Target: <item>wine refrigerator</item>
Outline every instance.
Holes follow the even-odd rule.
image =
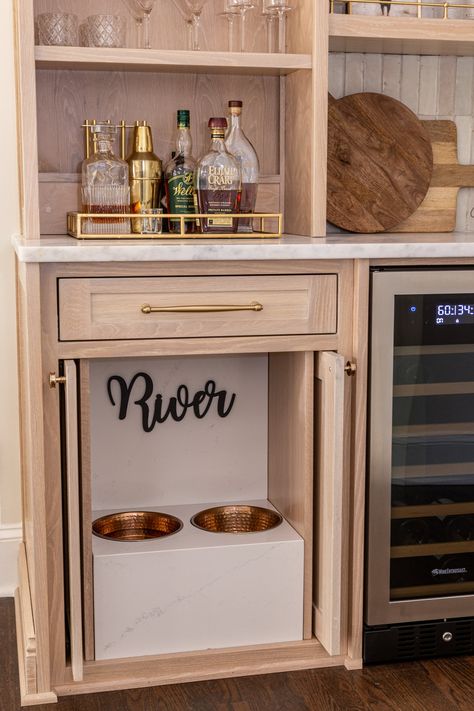
[[[474,653],[474,269],[400,269],[374,269],[371,274],[371,321],[368,486],[364,659],[366,663]]]

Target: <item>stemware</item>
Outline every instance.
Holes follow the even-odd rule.
[[[272,45],[272,51],[274,42],[270,35],[274,27],[271,18],[278,18],[278,42],[277,51],[283,54],[286,50],[286,15],[294,9],[291,0],[262,0],[263,6],[263,14],[267,16],[267,42],[268,46]]]
[[[137,28],[137,42],[143,49],[151,49],[150,38],[150,16],[155,4],[155,0],[122,0],[131,13],[135,20]]]
[[[225,0],[225,10],[223,14],[227,17],[228,22],[229,44],[229,51],[245,51],[245,35],[246,17],[247,11],[255,7],[253,0]],[[237,17],[239,21],[240,31],[240,38],[238,48],[235,39],[235,21]]]
[[[194,50],[200,50],[200,23],[202,10],[207,0],[172,0],[179,11],[187,25],[188,35],[188,48],[189,46]]]
[[[135,20],[136,30],[136,45],[139,49],[142,44],[142,32],[143,16],[139,8],[135,5],[135,0],[121,0],[129,12]]]

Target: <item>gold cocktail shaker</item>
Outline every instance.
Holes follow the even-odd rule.
[[[146,121],[135,121],[133,141],[134,148],[132,154],[128,157],[129,171],[131,212],[138,213],[143,213],[149,210],[160,207],[160,203],[162,184],[162,162],[153,152],[151,129]],[[137,233],[142,232],[142,219],[132,219],[132,232]]]

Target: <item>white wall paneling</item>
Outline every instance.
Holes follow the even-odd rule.
[[[363,54],[357,53],[331,53],[329,65],[329,90],[337,98],[360,91],[381,92],[400,100],[408,106],[422,119],[447,119],[455,121],[458,129],[458,150],[460,162],[464,164],[474,163],[474,143],[473,139],[474,123],[474,57]],[[474,189],[465,188],[459,192],[456,229],[461,232],[474,230],[474,217],[470,216],[474,208]],[[336,229],[329,226],[328,231]]]
[[[0,41],[0,60],[2,83],[2,94],[0,102],[0,150],[2,158],[2,167],[0,171],[0,208],[2,215],[2,234],[0,242],[0,326],[1,340],[0,363],[0,391],[1,395],[0,422],[0,525],[15,525],[21,519],[19,441],[17,361],[16,342],[15,277],[14,255],[10,242],[11,234],[20,232],[15,95],[14,54],[12,0],[3,0],[1,4]],[[9,585],[9,575],[7,567],[0,566],[0,590]],[[6,547],[12,547],[9,542]]]

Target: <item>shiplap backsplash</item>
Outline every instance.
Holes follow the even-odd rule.
[[[379,92],[400,100],[410,108],[422,119],[449,119],[455,121],[458,131],[458,153],[460,164],[474,164],[474,57],[428,56],[331,53],[329,67],[329,90],[335,98],[362,91]],[[456,230],[461,231],[474,231],[474,188],[461,190],[458,199]]]

